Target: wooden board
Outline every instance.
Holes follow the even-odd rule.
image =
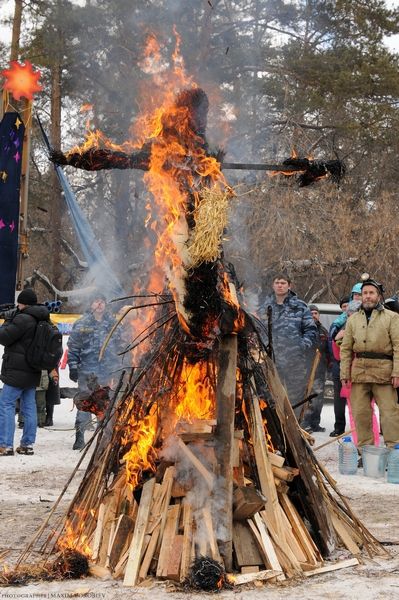
[[[137,584],[140,565],[145,534],[149,517],[154,489],[155,483],[155,478],[152,478],[144,484],[140,501],[135,527],[129,553],[123,584],[125,586],[134,586]]]
[[[331,517],[333,524],[335,530],[345,546],[352,554],[357,555],[361,554],[361,551],[351,536],[350,533],[343,522],[337,516],[337,515],[331,512]]]
[[[295,533],[297,540],[302,547],[307,557],[308,561],[312,564],[322,563],[323,561],[322,557],[316,545],[310,535],[295,507],[292,503],[289,497],[285,494],[281,494],[280,497],[281,505]]]
[[[281,522],[280,522],[278,509],[279,507],[279,502],[271,463],[268,455],[267,442],[258,399],[254,397],[249,400],[250,412],[249,426],[255,455],[257,469],[262,493],[267,499],[265,510],[268,513],[270,521],[276,531],[277,535],[283,535]]]
[[[158,542],[161,526],[159,522],[153,532],[142,561],[140,567],[138,580],[141,581],[147,577],[148,571],[151,565]]]
[[[349,559],[340,561],[336,563],[317,568],[311,571],[304,572],[304,575],[307,577],[337,570],[350,567],[356,566],[359,564],[359,560],[356,558],[352,558],[354,559]]]
[[[180,577],[180,581],[183,582],[187,578],[191,564],[191,553],[193,541],[192,530],[192,508],[190,504],[184,504],[183,509],[183,532],[184,538],[183,542],[181,564]]]
[[[282,568],[279,562],[273,545],[267,530],[264,522],[259,514],[254,514],[253,520],[259,532],[264,550],[266,554],[268,563],[273,571],[282,573]]]
[[[91,559],[93,562],[97,560],[100,546],[103,528],[105,511],[105,507],[104,503],[101,503],[98,511],[97,524],[94,536],[93,546],[93,550]]]
[[[264,559],[263,559],[256,543],[256,541],[248,525],[245,523],[237,521],[233,523],[233,544],[236,556],[236,560],[239,567],[256,565],[260,566],[264,564]]]
[[[209,507],[205,506],[202,510],[203,519],[203,523],[206,529],[208,538],[208,542],[210,547],[211,557],[218,562],[222,562],[217,543],[213,525],[212,516]]]
[[[166,566],[166,577],[171,580],[178,581],[180,580],[180,569],[183,547],[184,539],[184,535],[176,535],[173,540],[170,548],[169,557]]]
[[[256,581],[262,581],[277,578],[275,577],[279,574],[271,570],[262,570],[262,571],[251,573],[236,575],[232,576],[231,580],[234,586],[246,584]]]
[[[122,514],[119,518],[117,524],[113,540],[109,558],[109,567],[113,570],[118,562],[121,555],[124,549],[127,540],[129,536],[133,529],[134,524],[132,519],[128,515]]]
[[[166,520],[162,538],[156,574],[157,577],[162,578],[166,578],[168,574],[167,571],[167,567],[172,544],[177,532],[181,507],[179,503],[168,507]]]

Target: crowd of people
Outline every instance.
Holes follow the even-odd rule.
[[[365,445],[378,445],[381,432],[386,446],[392,448],[399,443],[399,405],[398,400],[399,374],[399,301],[395,296],[384,301],[382,285],[366,274],[352,289],[350,296],[341,298],[340,305],[342,312],[334,321],[328,332],[321,322],[317,305],[307,306],[291,289],[291,280],[286,274],[280,273],[273,278],[273,294],[261,305],[260,316],[263,321],[271,314],[274,361],[280,377],[286,389],[289,400],[302,427],[309,433],[326,430],[320,424],[326,377],[330,372],[334,387],[334,406],[335,422],[331,437],[340,437],[346,431],[346,405],[349,409],[350,427],[360,455]],[[319,361],[313,375],[312,395],[307,400],[305,392],[309,387],[308,383],[314,360]],[[380,425],[374,411],[375,404],[379,407]]]
[[[308,305],[292,291],[290,278],[283,272],[273,277],[271,295],[264,300],[259,311],[260,319],[268,323],[264,333],[272,331],[272,350],[276,367],[300,426],[308,432],[325,432],[321,420],[327,376],[333,381],[335,422],[330,437],[340,437],[346,430],[346,405],[349,410],[350,426],[360,454],[363,446],[370,444],[378,445],[381,432],[386,446],[393,447],[399,443],[399,300],[395,297],[384,301],[382,285],[367,275],[352,287],[351,294],[340,301],[341,312],[328,330],[322,325],[317,304]],[[4,346],[1,374],[3,388],[0,398],[0,456],[14,455],[15,415],[19,403],[19,425],[22,429],[22,436],[16,450],[18,454],[33,455],[37,426],[53,426],[53,406],[59,402],[59,386],[58,363],[54,368],[40,371],[27,360],[27,353],[39,322],[49,320],[49,311],[44,305],[38,304],[34,290],[27,288],[18,295],[16,309],[8,312],[0,329],[0,344]],[[122,348],[119,332],[112,336],[103,353],[103,347],[115,322],[115,317],[108,312],[106,297],[98,290],[90,298],[87,311],[74,323],[68,342],[68,361],[70,379],[78,384],[78,394],[85,394],[96,386],[110,386],[118,368],[118,351]],[[80,450],[85,446],[85,431],[94,426],[91,411],[80,409],[78,405],[75,423],[76,434],[73,449]],[[380,423],[374,409],[378,405]]]

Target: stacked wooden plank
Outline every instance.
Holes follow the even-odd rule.
[[[191,565],[196,557],[207,556],[222,562],[219,550],[218,514],[216,509],[217,479],[213,445],[214,422],[181,426],[174,442],[177,452],[175,464],[165,463],[155,476],[144,483],[137,501],[121,492],[124,488],[123,477],[119,476],[103,498],[98,510],[97,525],[92,535],[92,561],[109,570],[113,577],[123,579],[124,586],[135,586],[150,576],[182,582],[187,579]],[[267,446],[265,430],[258,403],[253,403],[249,420],[251,437],[256,464],[256,478],[259,482],[260,491],[248,474],[246,441],[241,431],[235,431],[233,475],[234,479],[233,510],[233,540],[235,576],[232,581],[237,585],[256,580],[280,581],[285,579],[358,564],[357,557],[349,563],[325,563],[320,552],[290,496],[290,485],[300,474],[300,469],[286,465],[284,457],[270,451]],[[336,533],[352,555],[358,555],[364,539],[349,518],[342,515],[332,502],[325,501]],[[188,471],[203,482],[206,490],[205,499],[196,498],[196,488],[192,489],[193,479],[182,480],[181,473],[183,461],[186,475]]]

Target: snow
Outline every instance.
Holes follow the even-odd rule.
[[[393,558],[377,558],[369,559],[364,555],[362,565],[304,579],[259,587],[249,586],[221,592],[218,597],[224,600],[261,600],[267,595],[268,599],[274,600],[291,598],[312,600],[345,599],[355,595],[363,600],[399,599],[399,529],[398,509],[399,501],[399,485],[389,484],[383,479],[366,478],[361,470],[354,476],[339,475],[337,467],[338,445],[336,441],[317,452],[317,456],[325,465],[338,484],[340,491],[345,494],[357,515],[377,538],[385,543]],[[6,560],[11,563],[31,539],[49,513],[80,458],[80,453],[72,450],[75,413],[71,399],[64,399],[54,412],[54,428],[39,428],[34,456],[0,457],[0,555],[5,548],[11,551]],[[8,598],[70,598],[78,596],[84,598],[99,598],[107,600],[132,597],[142,600],[164,600],[167,596],[172,600],[202,599],[208,595],[179,592],[175,586],[168,583],[151,583],[131,590],[124,588],[121,581],[90,577],[85,579],[50,583],[41,582],[22,587],[0,587],[0,600]],[[317,446],[331,439],[328,434],[333,428],[333,407],[329,404],[324,407],[322,415],[322,425],[326,427],[326,432],[314,434]],[[78,476],[64,496],[55,514],[62,514],[71,500],[84,470],[83,464],[79,469]],[[17,446],[20,432],[17,428],[15,440]],[[344,551],[342,557],[347,557]]]

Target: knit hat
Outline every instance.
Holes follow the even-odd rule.
[[[345,296],[341,298],[339,302],[339,305],[342,309],[342,305],[344,304],[348,304],[350,300],[350,298],[349,296]]]
[[[35,292],[32,288],[25,288],[25,289],[21,291],[17,298],[17,303],[18,303],[26,305],[33,305],[37,304],[37,296]]]
[[[95,300],[97,300],[101,299],[105,302],[107,302],[107,298],[106,297],[103,293],[98,290],[97,290],[90,294],[89,301],[90,306]]]
[[[318,307],[314,304],[310,304],[308,307],[310,311],[315,311],[319,312],[319,311]]]

